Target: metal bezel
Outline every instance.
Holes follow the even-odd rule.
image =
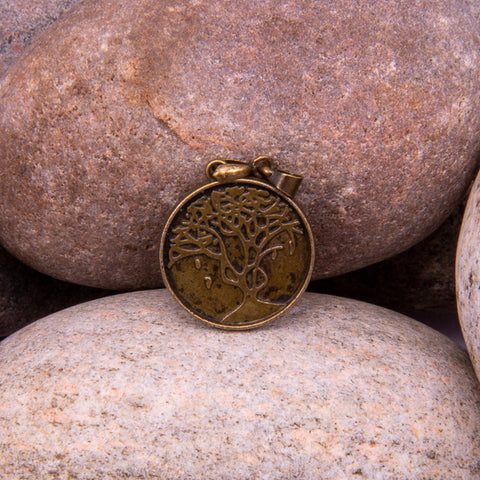
[[[301,209],[293,199],[265,181],[250,177],[226,182],[212,182],[202,185],[191,192],[177,204],[168,218],[162,233],[160,245],[159,256],[162,277],[165,285],[169,290],[173,296],[189,313],[203,322],[212,326],[226,330],[245,330],[252,329],[267,324],[284,313],[293,306],[306,289],[310,280],[314,262],[314,241],[311,229],[306,217]],[[203,317],[189,307],[177,294],[174,287],[170,283],[164,261],[165,254],[164,250],[172,223],[183,207],[200,194],[219,186],[232,185],[237,185],[242,184],[254,185],[270,191],[280,197],[288,204],[292,207],[300,218],[304,227],[310,248],[310,259],[302,285],[295,294],[284,307],[274,314],[266,318],[261,318],[256,321],[251,321],[245,324],[233,325],[216,322],[208,318]]]

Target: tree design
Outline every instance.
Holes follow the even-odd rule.
[[[268,190],[248,185],[222,186],[196,199],[187,207],[183,217],[172,230],[168,254],[168,268],[185,258],[195,257],[195,268],[200,268],[202,255],[218,262],[222,283],[240,288],[243,296],[242,302],[220,321],[227,322],[234,316],[239,319],[239,314],[259,310],[260,304],[275,305],[279,304],[259,297],[259,292],[267,286],[269,279],[264,264],[267,257],[275,261],[279,250],[285,250],[292,256],[296,247],[296,235],[302,235],[303,231],[298,215],[280,196],[271,194]],[[212,278],[207,275],[204,279],[206,288],[211,288]]]

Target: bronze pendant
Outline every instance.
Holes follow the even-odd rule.
[[[216,327],[236,330],[253,328],[264,324],[284,312],[304,291],[310,278],[314,254],[312,233],[304,214],[291,198],[303,177],[271,168],[269,157],[259,157],[253,165],[231,160],[212,161],[207,168],[207,177],[214,181],[195,190],[179,203],[167,221],[162,237],[160,249],[160,260],[164,282],[179,302],[194,316]]]

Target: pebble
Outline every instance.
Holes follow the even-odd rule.
[[[208,327],[182,311],[166,290],[151,290],[108,297],[73,307],[33,323],[0,343],[0,477],[27,479],[186,479],[199,478],[232,479],[322,478],[338,480],[356,478],[408,480],[414,478],[474,479],[480,475],[480,389],[466,351],[441,334],[400,314],[364,303],[331,296],[308,293],[287,313],[264,328],[245,332],[226,332]]]
[[[220,157],[250,160],[263,153],[275,157],[282,168],[304,176],[297,198],[311,222],[316,242],[315,279],[349,272],[401,252],[427,236],[450,214],[473,178],[480,125],[480,44],[473,15],[463,2],[420,0],[413,5],[395,1],[344,2],[213,1],[89,0],[78,3],[48,28],[27,54],[13,65],[0,83],[0,207],[2,212],[0,241],[21,260],[46,274],[85,285],[120,290],[153,287],[162,284],[157,263],[159,238],[168,213],[201,180],[208,161]]]
[[[480,263],[480,174],[474,183],[467,202],[458,243],[456,263],[456,285],[459,319],[466,345],[469,352],[478,377],[480,378]]]

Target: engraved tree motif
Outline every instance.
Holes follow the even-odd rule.
[[[285,250],[292,256],[296,247],[295,234],[302,235],[303,231],[298,217],[293,209],[279,196],[273,195],[266,190],[251,186],[235,185],[214,190],[210,196],[204,195],[197,199],[188,206],[182,220],[172,231],[168,256],[168,267],[185,258],[194,256],[196,269],[200,267],[200,256],[204,255],[218,262],[222,281],[227,285],[238,287],[243,295],[242,302],[222,319],[223,322],[250,312],[262,310],[262,305],[280,305],[278,303],[258,298],[259,293],[269,282],[268,274],[262,263],[268,256],[274,261],[278,251]],[[204,278],[206,288],[211,288],[212,278],[208,276]]]

